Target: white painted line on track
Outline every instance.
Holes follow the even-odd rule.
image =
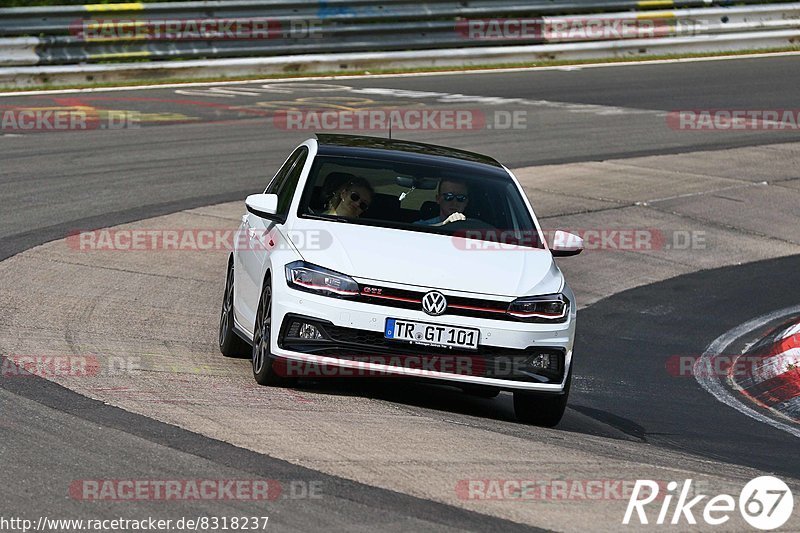
[[[210,82],[206,81],[196,82],[108,87],[0,92],[0,97],[103,92],[194,87],[201,87],[258,83],[282,83],[304,81],[339,80],[348,79],[374,79],[412,77],[466,75],[543,71],[563,71],[568,72],[594,68],[632,67],[646,65],[653,65],[746,59],[756,59],[800,55],[800,52],[773,52],[769,53],[743,54],[733,55],[619,62],[610,62],[538,67],[515,67],[423,72],[380,74],[346,75],[325,75],[290,78],[260,78],[244,80]]]
[[[695,377],[699,384],[721,402],[730,407],[756,420],[800,438],[800,428],[793,427],[773,419],[751,408],[743,403],[724,387],[720,381],[714,376],[713,367],[713,358],[725,352],[726,348],[737,339],[752,330],[763,326],[772,321],[788,315],[800,313],[800,304],[757,317],[736,327],[721,335],[708,346],[700,358],[696,361],[693,369]]]
[[[791,420],[791,416],[800,417],[800,396],[799,396],[787,401],[777,405],[775,408],[777,410]]]

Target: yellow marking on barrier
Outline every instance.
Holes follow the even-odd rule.
[[[137,52],[122,52],[116,53],[94,54],[90,54],[89,59],[93,60],[118,59],[125,59],[136,58],[149,57],[152,53],[149,51],[139,51]]]
[[[133,2],[131,3],[107,4],[89,4],[83,6],[86,11],[93,12],[127,11],[139,11],[144,9],[144,4],[140,2]]]
[[[673,11],[654,11],[656,12],[637,13],[636,16],[637,19],[673,19],[677,17],[676,13]]]
[[[106,42],[129,41],[141,41],[149,39],[149,35],[135,35],[133,36],[105,37],[106,36],[89,36],[82,38],[86,42],[100,42],[98,43]]]
[[[146,26],[150,21],[144,20],[109,21],[102,21],[88,20],[83,23],[83,28],[96,31],[105,28],[111,28],[113,29],[125,26],[131,26],[135,27]]]
[[[636,5],[641,8],[666,7],[674,7],[674,3],[673,0],[640,0]]]

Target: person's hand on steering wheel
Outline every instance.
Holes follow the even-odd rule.
[[[443,221],[432,226],[441,226],[453,222],[459,221],[466,220],[466,218],[463,214],[459,212],[455,212],[448,217]]]

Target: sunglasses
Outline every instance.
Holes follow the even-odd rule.
[[[361,198],[359,194],[355,192],[351,192],[350,199],[355,202],[360,202]],[[369,207],[369,203],[362,201],[358,204],[359,208],[363,211],[366,211]]]
[[[468,195],[464,194],[460,194],[456,195],[455,193],[448,192],[442,194],[442,198],[446,201],[453,201],[454,199],[460,203],[465,203],[468,199]]]

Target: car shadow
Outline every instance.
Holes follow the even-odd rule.
[[[498,397],[489,399],[471,395],[457,387],[435,382],[425,382],[408,378],[381,377],[377,378],[335,378],[299,381],[294,388],[318,394],[356,396],[385,401],[405,406],[436,410],[448,413],[467,415],[496,420],[515,421],[511,394],[500,393]]]
[[[538,428],[517,422],[514,412],[512,394],[502,391],[496,398],[484,398],[465,392],[459,387],[441,383],[407,378],[380,377],[376,378],[330,378],[298,381],[292,388],[296,390],[317,394],[343,396],[354,396],[389,402],[401,408],[407,408],[411,414],[430,416],[436,412],[454,422],[480,426],[490,430],[512,433],[516,435],[536,432]],[[568,406],[565,416],[554,430],[599,436],[621,440],[644,441],[642,428],[633,427],[628,423],[621,423],[620,419],[584,406]]]

